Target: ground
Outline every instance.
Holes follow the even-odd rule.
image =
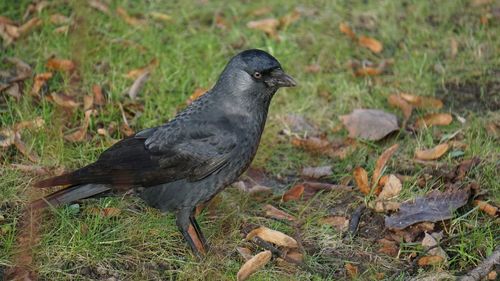
[[[233,280],[244,261],[236,247],[249,247],[256,253],[261,250],[244,240],[243,229],[249,225],[263,225],[300,239],[304,250],[304,261],[311,271],[273,260],[250,280],[341,280],[351,278],[346,268],[347,262],[358,268],[358,280],[381,279],[407,280],[409,273],[403,270],[410,262],[410,254],[424,252],[419,242],[401,243],[396,258],[380,252],[377,240],[385,236],[384,215],[367,209],[362,216],[357,237],[346,238],[336,229],[321,223],[321,218],[330,215],[351,216],[354,209],[368,201],[358,190],[321,192],[308,200],[280,202],[281,193],[295,184],[301,167],[332,165],[333,173],[323,181],[355,185],[349,178],[357,165],[372,171],[378,156],[393,143],[401,145],[383,173],[408,175],[398,200],[412,199],[433,189],[445,189],[444,180],[418,184],[420,177],[431,174],[432,166],[413,162],[414,150],[436,146],[443,135],[459,132],[459,139],[465,146],[463,154],[449,153],[438,160],[439,167],[453,167],[463,159],[479,157],[482,163],[470,172],[466,181],[477,183],[492,205],[500,204],[500,187],[498,176],[500,146],[492,124],[499,124],[500,94],[500,35],[499,1],[285,1],[245,1],[225,3],[221,1],[106,1],[109,13],[93,8],[84,1],[56,1],[27,18],[40,17],[42,24],[1,50],[1,58],[17,57],[31,65],[35,74],[49,71],[45,63],[52,57],[71,60],[77,64],[72,75],[57,70],[41,92],[41,101],[30,94],[33,78],[26,80],[23,95],[19,100],[2,93],[0,97],[0,128],[8,128],[19,122],[41,117],[46,124],[41,128],[22,130],[21,137],[27,147],[39,156],[35,164],[53,170],[64,168],[70,170],[92,162],[115,139],[123,138],[123,131],[110,129],[110,124],[118,128],[123,121],[119,103],[124,105],[132,129],[139,130],[164,123],[186,105],[186,101],[197,88],[210,88],[231,56],[244,49],[259,48],[272,53],[298,82],[298,87],[280,90],[273,100],[265,130],[253,167],[265,170],[269,177],[282,179],[280,186],[273,186],[274,197],[257,198],[234,187],[227,188],[203,211],[199,220],[213,248],[202,261],[192,255],[175,226],[173,216],[162,214],[132,197],[118,197],[87,200],[75,205],[54,209],[44,215],[39,241],[33,251],[32,265],[41,280]],[[284,128],[283,117],[291,113],[303,116],[319,127],[330,139],[344,139],[348,134],[338,117],[358,108],[376,108],[395,114],[402,120],[401,112],[387,103],[387,96],[403,92],[440,98],[445,106],[441,111],[454,115],[453,124],[416,131],[404,129],[379,141],[358,141],[354,152],[340,158],[311,154],[293,146],[288,136],[281,133]],[[449,239],[443,247],[449,257],[447,265],[420,267],[413,274],[446,270],[454,275],[467,272],[492,252],[500,240],[499,221],[469,204],[458,211],[454,218],[438,225]],[[15,263],[16,236],[23,205],[44,193],[30,186],[43,176],[21,171],[11,164],[34,164],[12,145],[2,150],[0,167],[0,274]],[[64,92],[82,102],[84,94],[92,93],[93,85],[101,85],[109,100],[91,119],[85,141],[73,142],[64,139],[63,134],[81,124],[85,113],[80,105],[75,111],[63,110],[47,98],[51,92]],[[133,104],[125,93],[134,81],[124,76],[131,70],[144,66],[155,58],[158,63]],[[301,16],[289,25],[283,23],[275,35],[247,27],[247,22],[265,18],[281,18],[295,13]],[[338,30],[341,22],[348,23],[357,33],[375,38],[383,43],[383,51],[375,53],[361,46]],[[355,76],[349,65],[353,61],[392,62],[377,76]],[[0,15],[21,22],[30,1],[1,1]],[[299,218],[299,226],[264,217],[262,207],[271,204]],[[53,32],[61,24],[50,21],[53,14],[61,14],[71,18],[71,26],[66,33]],[[129,24],[116,11],[120,6],[135,18],[144,17],[144,24]],[[121,212],[115,216],[100,215],[95,209],[116,208]],[[429,111],[416,109],[409,123]],[[111,130],[111,137],[97,134],[99,127]],[[170,15],[169,19],[153,19],[152,12]],[[2,60],[0,69],[11,69],[12,65]]]

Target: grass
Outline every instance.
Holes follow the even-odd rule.
[[[360,165],[372,172],[378,155],[393,143],[402,145],[385,173],[406,173],[414,180],[406,183],[399,199],[403,200],[424,194],[432,188],[443,189],[443,182],[434,182],[422,188],[415,183],[427,171],[425,167],[410,165],[415,148],[427,148],[439,144],[440,136],[461,130],[462,141],[467,144],[463,158],[477,156],[485,161],[468,176],[477,182],[493,203],[500,204],[500,185],[497,178],[500,148],[498,138],[488,133],[485,127],[493,120],[498,120],[498,113],[487,113],[484,107],[471,109],[456,96],[456,104],[443,110],[467,117],[464,126],[455,120],[450,126],[426,129],[414,135],[404,132],[380,142],[362,142],[354,153],[343,159],[314,156],[293,147],[288,140],[278,134],[283,127],[280,117],[289,113],[304,115],[329,133],[329,138],[341,138],[347,135],[346,131],[330,132],[340,123],[338,116],[357,108],[379,108],[401,116],[400,112],[387,104],[387,95],[399,92],[407,92],[427,96],[439,96],[452,84],[475,86],[481,104],[498,102],[498,91],[488,91],[487,84],[498,86],[500,33],[498,18],[492,17],[487,24],[481,24],[480,18],[489,6],[472,7],[470,1],[288,1],[284,3],[278,0],[222,3],[217,1],[184,1],[169,4],[164,1],[110,1],[111,16],[90,8],[82,1],[54,1],[38,15],[44,22],[39,28],[2,51],[2,57],[15,56],[29,63],[37,74],[46,71],[45,63],[50,56],[72,59],[77,63],[80,79],[75,85],[66,74],[57,73],[49,82],[50,91],[68,92],[80,97],[90,92],[93,84],[103,85],[110,100],[90,123],[91,141],[73,144],[63,140],[62,133],[79,125],[84,115],[82,109],[68,115],[44,98],[38,104],[28,95],[32,81],[27,80],[23,98],[18,102],[10,98],[2,99],[0,106],[0,127],[8,127],[18,122],[42,117],[47,125],[43,129],[23,131],[22,138],[40,157],[40,166],[74,169],[91,162],[111,143],[95,133],[99,127],[122,121],[118,102],[126,102],[124,91],[133,83],[123,75],[157,57],[159,64],[139,95],[145,110],[130,123],[135,130],[158,125],[173,117],[196,87],[210,88],[230,57],[242,49],[258,48],[271,52],[300,84],[298,88],[280,90],[273,100],[267,125],[254,165],[277,175],[296,173],[302,166],[333,165],[334,174],[329,180],[337,182],[352,174],[352,169]],[[80,205],[58,208],[45,217],[41,240],[35,250],[34,264],[42,280],[85,280],[114,278],[130,280],[234,280],[242,261],[235,249],[243,244],[240,228],[247,223],[261,224],[291,234],[294,230],[289,225],[260,217],[263,203],[279,204],[271,199],[259,201],[234,189],[227,189],[217,197],[217,203],[204,212],[200,222],[214,249],[202,262],[191,255],[177,230],[172,216],[161,214],[133,198],[111,198],[87,200]],[[386,278],[403,266],[402,261],[377,253],[378,247],[367,235],[351,241],[342,241],[340,234],[331,228],[320,224],[318,220],[339,207],[347,216],[364,199],[356,193],[321,193],[308,202],[287,202],[278,205],[304,221],[301,231],[303,242],[310,250],[304,259],[308,265],[324,270],[331,279],[347,279],[343,264],[350,262],[359,266],[359,280],[372,279],[378,271],[386,273]],[[445,248],[450,258],[447,270],[458,274],[475,266],[498,245],[500,230],[499,223],[470,206],[444,227],[446,234],[455,237]],[[30,184],[39,178],[22,173],[11,167],[12,163],[30,163],[12,147],[1,152],[0,160],[0,214],[5,218],[0,223],[0,268],[12,265],[17,223],[22,207],[33,195]],[[299,20],[280,32],[281,42],[269,38],[262,32],[246,28],[247,21],[268,17],[278,18],[291,12],[298,7],[302,14]],[[322,276],[292,267],[273,264],[253,275],[252,280],[321,280]],[[355,78],[345,64],[352,59],[378,61],[390,57],[395,60],[388,73],[372,78]],[[375,37],[384,44],[383,53],[376,55],[358,46],[337,30],[342,21],[348,22],[361,34]],[[128,25],[113,11],[121,6],[131,14],[148,15],[151,11],[172,15],[172,22],[150,20],[142,27]],[[4,1],[0,3],[1,15],[20,21],[30,1],[20,1],[16,6]],[[54,12],[69,16],[75,24],[67,34],[57,34],[49,18]],[[118,217],[103,217],[87,211],[95,208],[114,207],[123,211]],[[305,73],[305,66],[317,63],[323,70],[318,73]],[[271,7],[273,11],[263,16],[254,16],[251,12],[263,7]],[[454,166],[462,158],[452,158],[449,154],[439,161]],[[227,29],[217,28],[217,14],[227,21]],[[454,57],[450,52],[451,40],[458,42],[458,52]],[[409,252],[422,250],[419,245],[411,244],[403,248]],[[416,111],[412,117],[423,115],[426,111]],[[0,62],[0,70],[11,67]],[[122,136],[117,132],[111,136],[117,139]],[[383,225],[371,224],[380,231]]]

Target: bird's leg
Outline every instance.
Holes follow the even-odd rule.
[[[195,218],[194,214],[193,213],[190,217],[190,221],[193,227],[202,244],[202,245],[205,250],[209,250],[209,246],[208,245],[205,237]]]
[[[196,256],[200,258],[206,253],[202,239],[198,235],[196,230],[190,218],[192,213],[192,210],[181,209],[176,215],[176,222],[178,227],[184,238],[187,242]]]

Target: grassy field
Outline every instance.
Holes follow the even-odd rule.
[[[42,128],[24,130],[20,138],[41,158],[35,164],[52,169],[75,169],[91,162],[116,139],[123,137],[118,129],[107,138],[96,133],[99,128],[119,127],[123,122],[119,103],[131,107],[125,91],[134,82],[124,74],[157,59],[158,63],[139,95],[138,104],[144,109],[128,115],[131,127],[136,131],[164,123],[176,114],[196,88],[210,88],[231,56],[244,49],[259,48],[272,53],[298,82],[299,87],[280,90],[274,98],[260,148],[253,164],[275,176],[297,175],[302,167],[332,165],[334,173],[327,180],[334,183],[344,181],[358,165],[371,172],[380,153],[396,142],[400,147],[384,172],[409,175],[397,200],[403,201],[446,186],[439,181],[419,187],[417,180],[429,172],[429,166],[412,162],[414,150],[436,146],[443,135],[459,131],[460,141],[466,144],[463,156],[445,155],[438,164],[454,166],[462,160],[476,156],[483,160],[468,176],[467,181],[476,181],[493,205],[500,205],[500,184],[498,177],[500,148],[498,135],[488,130],[493,122],[500,123],[500,22],[498,1],[447,1],[245,1],[225,3],[217,1],[109,1],[109,14],[90,7],[85,1],[56,1],[30,17],[40,17],[42,24],[1,51],[0,69],[12,69],[3,57],[17,57],[30,64],[36,74],[48,71],[46,61],[53,56],[74,61],[78,69],[72,75],[56,71],[44,92],[65,92],[82,102],[84,95],[92,92],[93,85],[102,85],[109,100],[90,121],[87,142],[64,141],[63,133],[80,126],[85,114],[80,107],[73,112],[66,112],[45,97],[38,101],[30,94],[33,78],[26,80],[22,98],[18,100],[0,93],[0,128],[8,128],[19,122],[41,117],[46,123]],[[241,233],[242,227],[250,224],[263,225],[301,238],[305,251],[304,260],[311,271],[273,261],[253,276],[251,280],[348,280],[345,263],[358,266],[357,280],[388,279],[406,280],[408,276],[400,270],[409,263],[409,254],[423,252],[419,242],[401,243],[398,258],[379,253],[376,240],[384,236],[383,214],[367,213],[361,223],[359,236],[345,240],[336,229],[320,223],[321,217],[340,212],[347,216],[366,200],[359,191],[319,193],[310,200],[281,203],[273,198],[259,200],[234,188],[227,188],[201,215],[199,221],[213,249],[201,262],[192,255],[177,229],[172,215],[163,215],[135,198],[106,198],[87,200],[76,205],[54,209],[44,216],[40,240],[34,250],[33,265],[40,280],[236,280],[236,274],[244,262],[235,248],[248,245]],[[358,108],[378,108],[402,117],[398,110],[387,105],[387,96],[401,92],[441,98],[446,106],[440,111],[455,114],[451,125],[411,132],[404,130],[379,142],[359,141],[355,151],[342,159],[313,155],[292,146],[289,138],[279,133],[284,127],[282,117],[290,113],[306,116],[333,140],[347,137],[347,130],[336,130],[340,124],[339,116]],[[443,248],[449,256],[448,264],[419,268],[415,274],[444,270],[454,274],[466,273],[492,252],[500,240],[500,222],[469,204],[441,228],[450,239]],[[12,164],[34,164],[12,146],[0,151],[0,273],[13,265],[18,221],[22,208],[28,201],[43,195],[42,191],[32,191],[31,184],[41,177],[15,169]],[[247,22],[264,18],[281,18],[297,10],[301,18],[278,31],[280,41],[247,26]],[[371,77],[355,77],[348,65],[350,60],[393,61],[383,74]],[[378,55],[355,43],[339,31],[340,22],[347,22],[358,33],[377,38],[385,47]],[[268,202],[301,219],[300,230],[284,222],[263,217],[261,207]],[[21,22],[30,1],[0,1],[0,15]],[[53,31],[62,24],[52,23],[51,16],[57,13],[71,18],[71,26],[65,34]],[[133,16],[143,15],[144,24],[128,25],[116,11],[120,6]],[[118,208],[121,212],[116,216],[95,215],[94,208]],[[153,20],[151,12],[158,12],[171,16],[166,20]],[[281,189],[273,189],[277,197],[294,183],[290,182]],[[410,123],[427,111],[415,110]],[[320,65],[320,71],[306,71],[308,65]],[[269,11],[261,16],[255,12],[267,7]],[[456,115],[465,118],[465,124],[457,121]]]

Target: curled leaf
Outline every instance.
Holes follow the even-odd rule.
[[[386,165],[388,161],[397,150],[399,148],[399,144],[396,143],[384,151],[379,157],[376,162],[372,177],[372,183],[373,185],[378,182],[383,170]]]
[[[399,108],[403,113],[404,118],[402,127],[404,127],[404,126],[410,117],[412,113],[413,107],[408,102],[398,95],[392,95],[388,96],[388,103],[392,106]]]
[[[253,230],[247,234],[246,239],[249,240],[256,236],[260,237],[263,240],[272,243],[276,245],[285,247],[290,248],[297,248],[298,246],[297,241],[291,237],[279,231],[273,230],[263,226],[262,226]]]
[[[54,92],[50,95],[51,97],[53,102],[62,107],[68,109],[76,109],[81,104],[75,101],[77,100],[74,97],[67,95],[63,93],[58,93]]]
[[[416,125],[417,128],[421,128],[433,126],[444,126],[448,125],[452,122],[453,118],[451,114],[445,113],[436,113],[434,114],[429,114],[417,120]]]
[[[484,201],[478,200],[474,200],[474,205],[478,206],[480,210],[493,217],[497,216],[498,211],[499,211],[498,207],[496,207]]]
[[[302,196],[304,192],[304,185],[301,185],[299,184],[294,186],[283,194],[282,199],[283,203],[284,202],[299,200]]]
[[[269,204],[268,204],[263,207],[264,211],[265,209],[266,216],[272,218],[282,220],[295,221],[296,219],[295,217],[281,210],[280,210],[273,206]]]
[[[339,28],[340,32],[346,35],[352,39],[355,39],[356,37],[355,33],[354,32],[347,23],[343,22],[339,24]]]
[[[439,158],[445,154],[448,150],[449,148],[449,144],[445,143],[444,144],[440,144],[435,147],[431,149],[423,150],[416,150],[415,153],[415,158],[421,160],[434,160]]]
[[[365,169],[362,168],[362,167],[358,167],[354,169],[353,176],[356,183],[356,184],[362,193],[366,195],[370,193],[370,186],[368,180],[368,174]]]
[[[44,86],[49,79],[52,78],[53,74],[51,72],[47,72],[45,73],[37,74],[34,79],[33,87],[31,93],[36,96],[39,96],[40,89]]]
[[[378,195],[377,199],[382,200],[388,199],[398,196],[402,189],[402,184],[400,180],[395,176],[391,174],[392,175],[389,175],[388,179],[379,195]]]
[[[251,250],[247,248],[243,247],[237,247],[237,250],[238,252],[244,259],[246,261],[250,260],[253,256]]]
[[[128,91],[128,93],[129,97],[133,100],[135,100],[138,94],[142,89],[145,83],[149,77],[149,71],[146,71],[137,78],[132,85]]]
[[[435,98],[422,96],[418,96],[406,93],[401,93],[400,96],[408,102],[414,106],[420,108],[426,108],[441,109],[443,106],[443,102],[440,100]]]
[[[422,267],[424,266],[437,265],[443,262],[444,260],[444,258],[440,256],[434,255],[432,256],[427,256],[421,257],[418,261],[418,265]]]
[[[301,172],[301,176],[304,177],[316,179],[329,176],[332,175],[332,166],[322,166],[320,167],[304,167]]]
[[[272,256],[272,253],[268,250],[266,250],[256,255],[247,261],[240,269],[237,274],[237,280],[239,281],[243,281],[247,279],[252,274],[259,270],[261,268],[265,266],[270,260]]]
[[[70,72],[74,70],[75,68],[75,64],[73,61],[66,59],[62,59],[52,58],[48,60],[46,64],[46,67],[53,70]]]
[[[383,47],[382,43],[375,39],[370,37],[361,35],[361,36],[358,37],[358,42],[360,45],[369,49],[373,52],[375,53],[379,53],[382,51]]]

